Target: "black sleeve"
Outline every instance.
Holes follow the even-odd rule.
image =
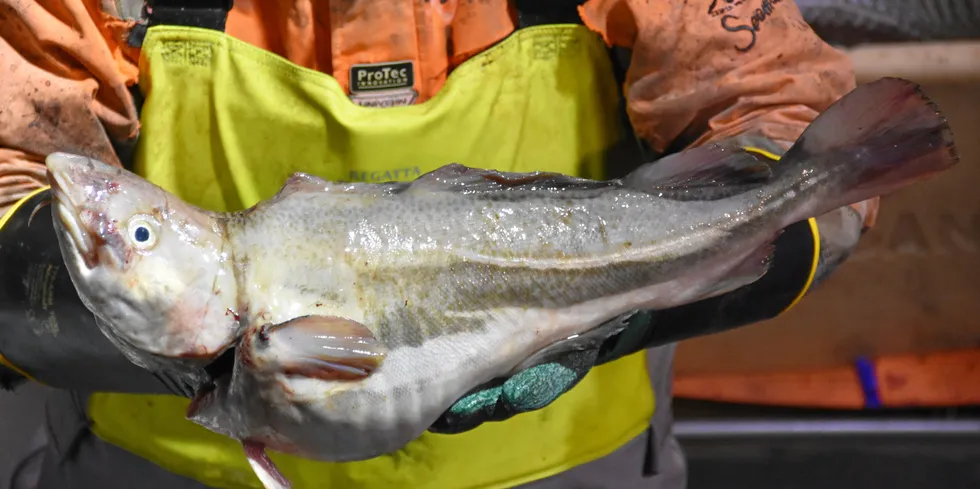
[[[812,284],[819,257],[819,232],[814,218],[796,223],[786,228],[774,243],[775,249],[769,270],[756,282],[722,295],[667,310],[638,312],[630,321],[628,326],[622,333],[606,342],[600,352],[597,365],[639,350],[724,331],[774,318],[789,309],[804,296]]]
[[[101,332],[92,313],[82,303],[65,267],[53,225],[51,206],[43,204],[50,200],[49,191],[45,189],[27,198],[9,210],[0,223],[0,267],[2,282],[0,295],[0,387],[12,388],[29,379],[53,387],[75,390],[191,394],[183,382],[161,374],[154,374],[131,363]]]

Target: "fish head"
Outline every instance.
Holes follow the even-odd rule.
[[[99,319],[103,332],[135,362],[144,366],[161,361],[197,365],[210,363],[237,340],[240,328],[237,313],[237,288],[226,242],[222,215],[196,208],[130,171],[80,156],[55,152],[46,161],[53,202],[53,218],[63,256],[74,284],[83,302]]]

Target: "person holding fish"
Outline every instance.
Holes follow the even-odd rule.
[[[4,280],[0,303],[0,380],[8,389],[32,380],[58,388],[47,408],[46,443],[35,487],[164,488],[569,488],[682,488],[687,484],[683,454],[671,430],[671,366],[675,342],[768,319],[790,308],[839,264],[873,223],[879,196],[954,164],[949,129],[930,103],[908,82],[889,80],[833,104],[856,87],[849,59],[814,35],[791,0],[530,2],[174,0],[97,2],[4,0],[0,19],[3,110],[0,114],[0,255]]]

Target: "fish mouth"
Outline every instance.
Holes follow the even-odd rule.
[[[75,252],[82,257],[87,268],[92,269],[97,263],[96,236],[81,222],[81,205],[72,198],[72,194],[68,189],[75,188],[69,172],[71,161],[65,160],[77,160],[78,157],[53,154],[47,158],[47,173],[53,201],[56,214],[63,230],[62,234],[66,234]]]

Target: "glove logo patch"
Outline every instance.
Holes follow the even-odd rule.
[[[59,268],[51,265],[39,265],[31,264],[29,268],[27,277],[24,284],[27,288],[29,305],[27,316],[34,333],[39,336],[45,333],[53,335],[57,335],[60,330],[54,313],[51,309],[54,303],[54,294],[55,284]]]

